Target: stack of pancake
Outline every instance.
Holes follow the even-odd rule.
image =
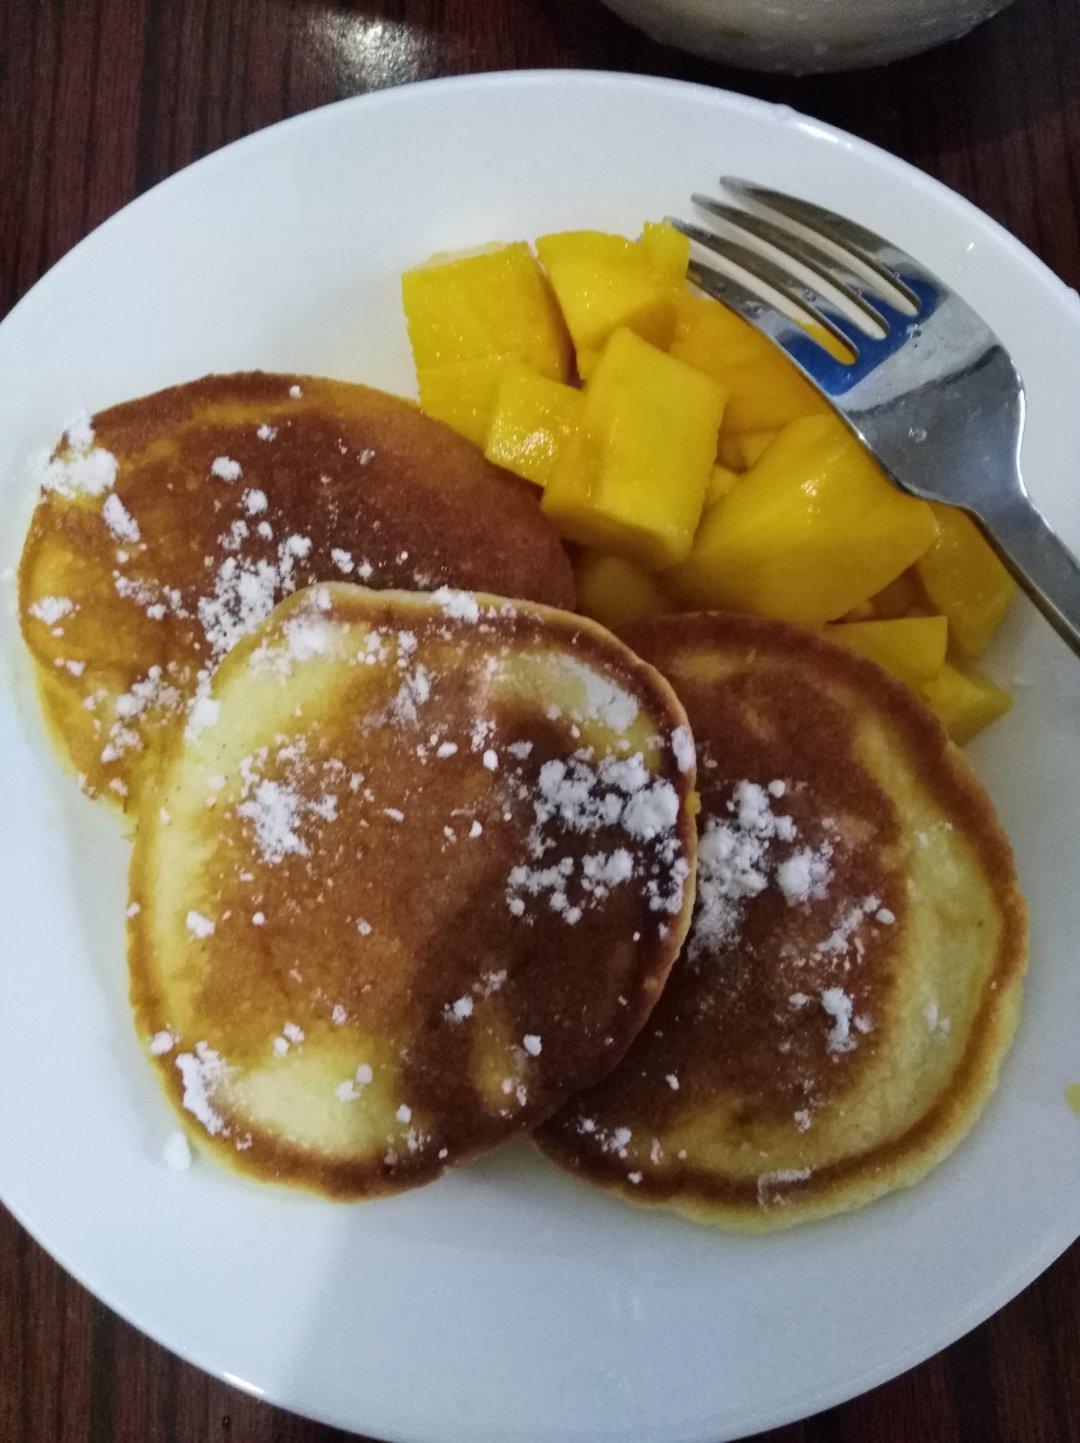
[[[1009,849],[977,780],[934,720],[881,670],[797,629],[744,617],[682,614],[636,625],[619,638],[574,613],[571,563],[531,491],[404,401],[358,386],[306,377],[251,374],[205,378],[74,422],[46,464],[20,571],[21,617],[51,731],[89,794],[119,801],[134,823],[128,954],[138,1032],[192,1138],[234,1169],[347,1199],[413,1187],[525,1130],[555,1163],[626,1198],[736,1227],[769,1228],[855,1206],[922,1175],[954,1146],[981,1111],[1016,1023],[1026,928]]]

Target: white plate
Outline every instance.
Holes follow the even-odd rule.
[[[974,1136],[926,1184],[850,1217],[765,1239],[726,1236],[597,1196],[550,1169],[523,1144],[401,1199],[353,1207],[327,1205],[238,1183],[204,1161],[180,1176],[165,1170],[161,1145],[174,1125],[129,1025],[122,951],[125,848],[111,817],[75,794],[43,744],[11,616],[5,621],[12,686],[0,702],[3,951],[0,966],[0,1196],[60,1262],[121,1314],[175,1351],[253,1393],[338,1425],[399,1440],[709,1440],[775,1425],[840,1401],[924,1359],[1008,1300],[1080,1233],[1080,1121],[1067,1110],[1062,1089],[1080,1076],[1080,971],[1074,949],[1080,930],[1080,668],[1028,607],[1018,607],[993,660],[999,677],[1017,688],[1017,707],[973,751],[1018,852],[1033,915],[1033,957],[1025,1016],[999,1092]],[[1030,386],[1031,413],[1025,460],[1032,490],[1074,546],[1080,539],[1080,304],[1028,252],[956,196],[876,149],[793,113],[704,88],[616,76],[546,73],[421,84],[310,113],[223,150],[151,192],[91,235],[32,291],[0,327],[0,514],[15,558],[30,497],[22,461],[80,406],[94,408],[207,372],[253,367],[322,372],[407,390],[412,378],[397,289],[400,269],[433,251],[575,225],[634,229],[732,170],[818,199],[891,235],[955,284],[1002,335]]]

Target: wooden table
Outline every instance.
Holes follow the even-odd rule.
[[[885,71],[805,80],[753,76],[697,62],[647,42],[590,0],[100,0],[0,0],[0,316],[79,238],[135,195],[209,150],[288,115],[358,92],[444,74],[522,67],[605,68],[683,77],[779,100],[850,129],[939,176],[1009,227],[1073,286],[1080,286],[1080,9],[1075,0],[1024,0],[964,42]],[[346,1436],[270,1409],[182,1364],[124,1324],[76,1285],[0,1210],[0,1443],[326,1443]],[[853,1403],[768,1436],[774,1443],[846,1440],[860,1443],[1069,1443],[1080,1438],[1080,1247],[994,1319],[921,1368]]]

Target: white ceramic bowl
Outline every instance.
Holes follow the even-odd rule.
[[[853,69],[886,63],[927,49],[960,36],[1007,5],[1010,0],[605,0],[612,10],[654,38],[707,57],[750,68],[798,73]]]

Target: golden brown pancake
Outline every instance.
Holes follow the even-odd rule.
[[[197,686],[241,635],[262,620],[282,597],[315,581],[350,579],[371,586],[429,590],[450,584],[572,608],[574,595],[571,567],[554,530],[538,509],[535,489],[490,465],[476,448],[399,398],[366,387],[312,377],[248,373],[212,376],[114,407],[72,426],[46,469],[19,570],[22,631],[34,657],[50,726],[89,793],[132,801],[156,753],[156,734],[182,717]]]
[[[650,1013],[690,922],[695,831],[688,804],[694,780],[693,750],[682,709],[665,680],[595,623],[550,609],[448,590],[425,596],[337,584],[294,595],[231,652],[215,674],[200,730],[168,739],[156,794],[140,815],[131,873],[129,960],[135,1017],[170,1096],[199,1140],[229,1164],[256,1177],[354,1199],[413,1186],[543,1120],[576,1089],[596,1082],[615,1065]]]
[[[611,1077],[573,1099],[536,1137],[544,1153],[571,1171],[636,1203],[670,1207],[701,1221],[745,1229],[768,1230],[852,1208],[920,1178],[955,1146],[975,1121],[992,1089],[1017,1021],[1026,956],[1026,918],[1009,847],[981,785],[936,720],[880,668],[791,626],[744,617],[701,614],[666,617],[625,628],[627,643],[668,677],[686,708],[697,744],[700,794],[697,905],[688,943],[646,1028]]]

